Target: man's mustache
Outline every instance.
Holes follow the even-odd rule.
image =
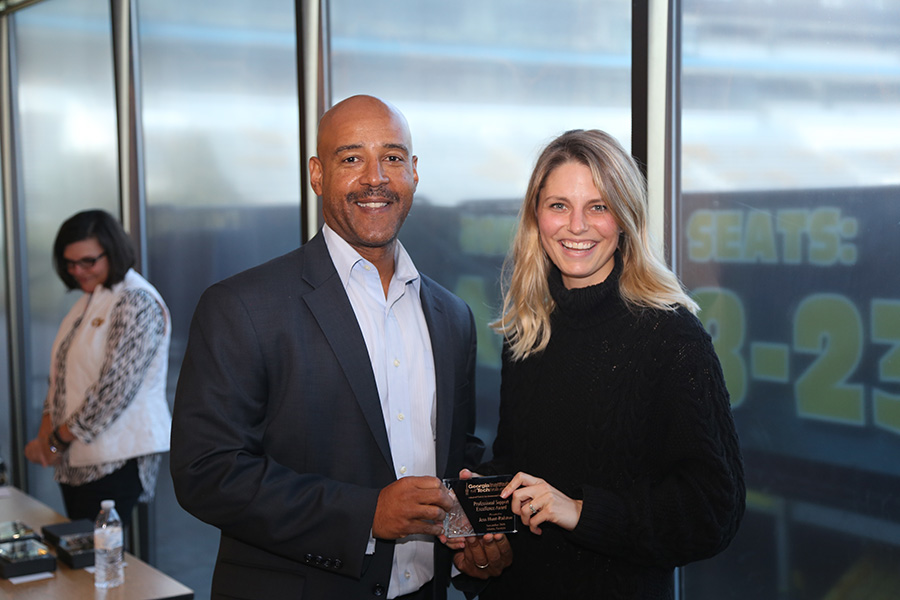
[[[351,192],[346,195],[346,199],[351,202],[355,202],[364,201],[368,199],[386,199],[393,202],[399,202],[399,194],[385,186],[379,186],[374,188],[369,188],[362,192]]]

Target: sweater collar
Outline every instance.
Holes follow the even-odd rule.
[[[551,264],[548,281],[550,294],[558,307],[553,313],[554,317],[568,319],[582,323],[603,321],[619,312],[618,308],[627,310],[619,292],[619,281],[623,265],[620,252],[616,251],[614,256],[615,264],[611,273],[603,282],[582,288],[567,289],[562,280],[562,274],[556,266]]]

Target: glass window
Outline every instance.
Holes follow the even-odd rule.
[[[684,192],[827,188],[900,184],[900,122],[897,118],[897,100],[900,87],[900,63],[896,56],[900,46],[895,27],[900,8],[895,4],[872,0],[855,2],[795,0],[761,5],[751,1],[689,0],[683,1],[682,184]]]
[[[49,377],[50,349],[61,320],[81,292],[68,293],[52,267],[52,245],[59,226],[69,216],[83,209],[100,208],[118,215],[118,155],[109,4],[83,0],[60,0],[40,3],[14,13],[18,78],[17,97],[20,127],[20,161],[26,229],[28,292],[31,322],[28,331],[32,352],[30,360],[32,378],[28,395],[25,430],[28,440],[37,433]],[[29,464],[30,492],[63,513],[61,498],[51,470]]]
[[[725,371],[746,462],[749,506],[742,529],[728,551],[711,561],[690,566],[683,573],[688,598],[864,598],[876,587],[898,595],[896,574],[900,568],[900,505],[896,493],[900,471],[900,300],[894,258],[899,252],[900,190],[900,41],[896,34],[900,5],[883,2],[768,2],[687,0],[683,2],[682,183],[677,242],[680,273],[703,307],[701,317],[712,334]]]
[[[300,193],[299,122],[294,1],[270,0],[264,2],[156,0],[138,2],[147,213],[148,276],[166,300],[173,320],[168,393],[173,398],[186,343],[189,324],[199,296],[210,284],[300,246]],[[199,598],[208,593],[220,532],[188,515],[176,503],[170,477],[159,477],[156,506],[158,523],[165,523],[167,533],[157,537],[156,566],[195,589]],[[168,474],[168,457],[161,470]]]
[[[384,11],[380,5],[366,0],[344,0],[328,3],[331,88],[333,102],[360,93],[378,96],[396,105],[409,119],[420,179],[415,204],[399,237],[420,269],[469,302],[479,326],[478,433],[489,445],[496,431],[499,387],[500,339],[486,325],[499,314],[499,268],[509,247],[517,213],[538,151],[558,134],[573,128],[601,128],[616,136],[627,148],[630,144],[631,112],[631,2],[626,0],[562,0],[550,3],[542,0],[461,1],[425,3],[405,2],[402,10]]]
[[[245,2],[158,0],[138,3],[148,226],[149,276],[169,304],[173,317],[171,393],[181,360],[189,322],[199,295],[209,284],[297,247],[300,242],[300,208],[299,119],[293,1],[283,0],[249,4]]]

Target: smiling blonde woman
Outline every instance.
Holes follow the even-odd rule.
[[[722,371],[709,335],[694,314],[696,307],[675,276],[652,251],[647,230],[645,183],[636,162],[604,131],[567,131],[551,143],[538,158],[520,213],[519,227],[508,261],[503,312],[494,327],[504,335],[500,419],[492,460],[476,469],[483,474],[517,473],[503,492],[526,529],[510,537],[514,563],[489,585],[479,598],[593,598],[674,599],[674,567],[712,556],[726,548],[737,531],[745,506],[742,460]]]

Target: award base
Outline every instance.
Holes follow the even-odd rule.
[[[21,541],[15,541],[0,544],[0,577],[7,579],[14,577],[56,570],[56,559],[50,552],[48,547],[35,539],[26,539]]]

